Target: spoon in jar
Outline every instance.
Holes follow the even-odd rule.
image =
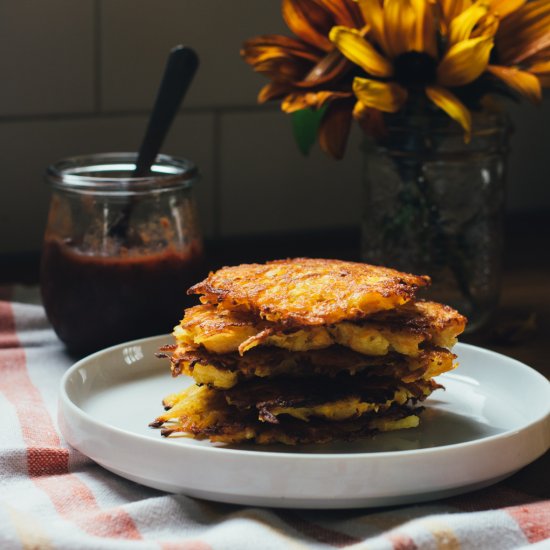
[[[144,177],[150,175],[152,166],[157,156],[185,95],[193,79],[199,64],[199,60],[195,51],[190,47],[179,45],[171,50],[144,137],[141,144],[132,177]],[[122,240],[126,239],[135,198],[131,197],[126,204],[122,207],[118,217],[109,228],[108,235]]]

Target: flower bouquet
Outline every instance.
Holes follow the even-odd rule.
[[[490,98],[498,95],[523,96],[535,103],[541,100],[541,86],[550,86],[550,0],[540,0],[384,0],[282,0],[282,16],[295,37],[276,35],[263,35],[246,41],[240,54],[255,70],[272,80],[259,92],[259,103],[282,99],[282,110],[295,118],[295,131],[301,150],[308,150],[316,136],[322,149],[334,158],[343,158],[353,118],[368,135],[383,137],[387,116],[404,111],[410,116],[427,109],[426,101],[462,126],[466,142],[470,139],[472,130],[472,112],[490,108]]]
[[[291,114],[295,138],[302,152],[307,153],[317,140],[323,151],[337,160],[344,156],[352,123],[355,119],[367,137],[362,148],[365,156],[362,259],[428,275],[433,278],[432,297],[457,307],[470,318],[470,330],[483,325],[494,311],[499,295],[505,172],[510,125],[498,98],[541,100],[543,86],[550,86],[550,0],[282,0],[282,14],[294,37],[267,34],[246,41],[241,53],[247,63],[271,80],[260,90],[259,101],[281,100],[282,111]]]

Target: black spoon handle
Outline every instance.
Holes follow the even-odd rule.
[[[143,177],[149,175],[153,164],[186,92],[195,74],[199,64],[198,56],[191,48],[179,45],[171,50],[155,102],[144,137],[142,141],[132,177]],[[122,208],[117,218],[108,230],[108,235],[123,240],[128,240],[128,232],[130,219],[136,198],[131,195]]]
[[[149,122],[139,152],[133,177],[139,177],[146,176],[150,173],[150,169],[160,149],[180,105],[195,74],[199,64],[198,56],[193,49],[180,45],[171,50]]]

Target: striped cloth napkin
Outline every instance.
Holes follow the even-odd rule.
[[[475,493],[421,505],[375,509],[325,511],[264,509],[208,502],[149,489],[111,474],[66,444],[60,434],[57,423],[57,395],[60,379],[72,362],[49,326],[41,306],[18,303],[12,289],[0,289],[0,549],[172,549],[199,550],[222,549],[291,549],[344,548],[381,550],[550,548],[549,453],[509,480]],[[531,480],[539,473],[539,482]]]

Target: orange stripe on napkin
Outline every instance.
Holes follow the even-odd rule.
[[[100,537],[138,540],[142,538],[131,517],[122,509],[118,507],[108,510],[102,510],[98,505],[92,492],[76,475],[67,473],[62,475],[33,478],[36,485],[48,495],[59,515],[71,521],[84,531],[92,535]]]
[[[527,505],[504,508],[506,512],[511,515],[518,524],[530,543],[538,542],[550,538],[550,500],[534,503]]]
[[[59,447],[39,447],[29,446],[27,450],[27,454],[28,472],[30,477],[46,476],[63,474],[68,472],[69,452],[67,449]]]
[[[0,342],[13,342],[12,349],[0,349],[0,390],[12,404],[18,417],[24,441],[27,447],[27,465],[28,473],[35,485],[45,492],[60,515],[76,523],[82,530],[97,536],[131,539],[141,539],[141,536],[130,516],[119,507],[109,511],[101,511],[91,490],[75,475],[68,472],[69,450],[61,446],[61,442],[47,409],[38,390],[31,381],[26,365],[25,354],[18,341],[12,307],[8,302],[0,302]]]

